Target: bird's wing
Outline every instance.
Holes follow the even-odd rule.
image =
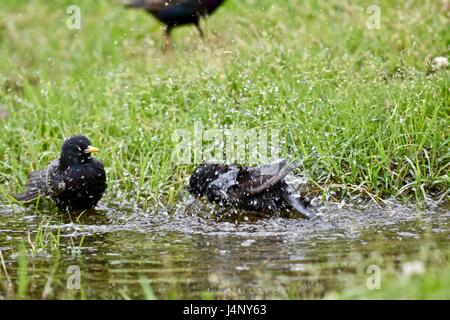
[[[25,187],[25,190],[15,197],[19,201],[27,202],[35,199],[40,196],[45,196],[47,192],[46,179],[47,173],[47,169],[41,170],[32,171],[28,176],[28,181]]]
[[[217,203],[224,204],[229,203],[230,199],[230,195],[229,191],[233,186],[237,185],[237,177],[239,173],[239,168],[234,166],[230,166],[228,170],[224,173],[221,173],[218,178],[211,182],[207,187],[206,194],[209,200]]]
[[[59,174],[58,170],[59,164],[59,160],[54,160],[56,161],[51,162],[47,169],[33,171],[29,174],[27,183],[24,191],[15,197],[19,201],[25,202],[34,200],[40,196],[55,196],[59,194],[65,190],[65,183],[63,177]]]
[[[46,171],[46,179],[47,195],[54,196],[56,196],[62,193],[66,188],[66,184],[64,179],[58,169],[60,164],[59,159],[57,159],[50,163],[50,164]]]
[[[267,165],[252,167],[246,167],[242,169],[237,179],[238,181],[238,188],[236,191],[249,195],[255,195],[270,188],[284,178],[299,165],[295,163],[288,164],[286,160],[284,159]]]

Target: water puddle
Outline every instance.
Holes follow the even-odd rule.
[[[26,250],[30,292],[31,297],[42,298],[51,273],[51,298],[66,298],[81,293],[84,298],[146,298],[143,282],[149,283],[158,298],[320,298],[330,291],[338,291],[353,285],[361,285],[368,266],[375,263],[381,267],[398,265],[403,261],[420,260],[428,250],[447,250],[450,242],[450,213],[447,205],[427,211],[400,205],[393,205],[383,208],[372,206],[360,209],[336,204],[329,204],[318,209],[319,216],[311,221],[282,217],[221,216],[211,213],[211,206],[188,197],[181,205],[167,210],[147,211],[115,205],[103,206],[95,212],[87,212],[80,217],[56,214],[52,211],[36,213],[33,208],[0,206],[0,249],[13,279],[17,279],[19,254],[23,246]],[[80,267],[81,275],[81,291],[69,293],[66,284],[68,266]],[[52,235],[60,233],[59,240],[52,240]]]

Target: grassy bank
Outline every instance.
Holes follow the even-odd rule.
[[[308,176],[315,192],[339,198],[357,194],[379,198],[394,196],[401,198],[449,198],[449,70],[430,72],[427,62],[434,56],[448,56],[448,1],[379,2],[381,10],[381,29],[367,29],[369,2],[352,1],[300,2],[295,5],[288,1],[228,1],[206,22],[207,40],[202,42],[194,28],[180,28],[174,31],[175,50],[169,55],[161,51],[163,39],[158,23],[143,12],[127,10],[112,1],[78,1],[81,11],[81,31],[66,28],[67,8],[74,1],[6,1],[0,15],[0,82],[3,86],[0,97],[2,131],[0,129],[0,190],[4,197],[19,190],[24,184],[28,171],[44,166],[58,154],[62,138],[78,133],[85,133],[102,152],[99,156],[106,165],[110,187],[105,201],[136,201],[142,205],[174,202],[194,165],[179,165],[170,159],[175,144],[171,138],[174,131],[181,129],[193,130],[194,121],[201,121],[205,128],[277,129],[281,131],[282,155],[303,159],[302,171]]]

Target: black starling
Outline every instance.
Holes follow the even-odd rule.
[[[92,146],[90,142],[85,136],[74,136],[65,140],[62,147],[60,158],[51,162],[47,169],[34,171],[30,173],[28,182],[24,191],[16,196],[16,200],[25,202],[33,200],[39,197],[50,197],[56,204],[60,210],[65,211],[81,210],[90,209],[96,206],[106,189],[106,176],[103,165],[101,162],[91,157],[91,153],[99,151],[98,149]]]
[[[204,35],[199,23],[201,17],[209,15],[225,1],[223,0],[131,0],[126,3],[127,6],[134,8],[140,8],[144,9],[160,21],[165,24],[165,33],[167,38],[167,42],[169,42],[171,32],[174,27],[187,24],[194,24],[198,30],[202,38]]]
[[[263,166],[251,167],[245,167],[238,165],[226,165],[214,163],[205,163],[198,166],[190,178],[189,185],[189,192],[198,197],[206,195],[209,201],[213,202],[221,206],[227,206],[249,211],[267,213],[276,213],[284,211],[295,211],[305,218],[310,218],[314,217],[314,213],[307,209],[303,199],[297,197],[291,187],[286,183],[285,178],[297,165],[288,165],[286,159],[275,163]]]

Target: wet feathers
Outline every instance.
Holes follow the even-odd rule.
[[[75,136],[66,140],[63,145],[60,158],[51,162],[47,169],[33,171],[29,174],[28,181],[24,191],[16,196],[16,200],[25,202],[31,201],[39,197],[49,197],[53,200],[60,210],[65,211],[92,209],[102,197],[106,189],[106,174],[102,163],[91,156],[91,150],[98,150],[90,146],[90,142],[85,136]]]

